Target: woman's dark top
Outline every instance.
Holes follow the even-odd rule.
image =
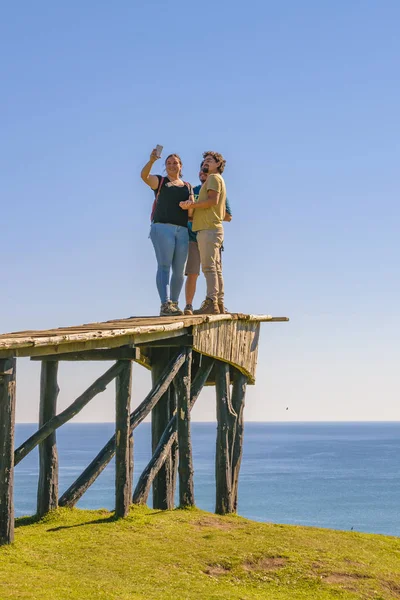
[[[164,223],[187,227],[188,223],[188,211],[180,208],[179,203],[189,199],[189,190],[187,185],[185,184],[181,187],[174,186],[166,187],[169,182],[168,177],[164,177],[158,197],[152,219],[154,223]],[[159,189],[162,176],[158,175],[157,176],[159,184],[156,190],[153,190],[156,198]]]

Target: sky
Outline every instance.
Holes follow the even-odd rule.
[[[248,389],[245,418],[252,421],[400,420],[399,384],[400,296],[399,258],[400,58],[400,3],[396,0],[283,1],[249,0],[246,4],[224,0],[217,3],[104,1],[32,2],[3,3],[0,22],[0,151],[3,263],[0,332],[49,328],[159,312],[155,283],[156,259],[148,236],[152,194],[140,179],[140,171],[155,144],[164,145],[164,156],[176,151],[183,159],[184,179],[196,184],[202,151],[214,149],[228,160],[224,176],[234,219],[225,228],[224,269],[227,307],[232,311],[290,317],[290,322],[262,324],[256,385]],[[34,423],[38,417],[40,364],[18,358],[17,421]],[[61,363],[59,407],[61,411],[108,367],[108,363]],[[80,412],[79,421],[110,421],[114,419],[113,385]],[[197,402],[191,418],[200,421],[215,421],[215,391],[207,388]],[[135,364],[133,380],[133,407],[143,399],[150,387],[150,374]],[[195,303],[201,303],[206,289],[201,275]],[[159,162],[152,173],[163,172]]]

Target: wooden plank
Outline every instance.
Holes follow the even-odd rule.
[[[174,338],[187,334],[187,328],[182,329],[156,331],[152,333],[137,334],[130,334],[109,338],[104,337],[87,341],[81,340],[36,347],[34,345],[18,348],[13,348],[5,350],[0,350],[0,358],[13,356],[22,357],[36,356],[70,352],[78,352],[82,350],[90,350],[98,348],[114,348],[127,345],[145,344],[156,340]]]
[[[37,495],[37,516],[42,517],[49,512],[58,508],[58,457],[55,429],[43,439],[39,445],[39,477]],[[40,393],[39,424],[39,429],[56,416],[57,402],[59,391],[57,380],[58,368],[58,362],[53,361],[48,363],[42,363],[41,368]]]
[[[105,390],[107,386],[118,374],[124,365],[120,363],[116,363],[100,377],[68,407],[58,415],[51,416],[48,421],[44,422],[41,427],[15,451],[15,464],[17,464],[34,448],[40,443],[44,441],[48,436],[52,435],[55,430],[75,416],[87,405],[89,401],[99,393]],[[57,364],[52,362],[42,362],[42,373],[44,367],[50,368],[52,364]]]
[[[92,340],[120,338],[126,336],[142,335],[172,331],[182,330],[185,326],[184,321],[178,321],[174,323],[162,324],[164,325],[157,324],[145,326],[128,327],[119,329],[97,329],[93,331],[59,333],[47,336],[42,335],[38,332],[33,336],[17,338],[0,336],[0,348],[16,348],[34,345],[35,347],[46,346],[60,345],[78,342],[89,342]]]
[[[37,340],[44,344],[56,344],[68,341],[84,340],[88,338],[121,335],[128,332],[137,333],[144,333],[162,328],[169,327],[173,329],[178,325],[178,327],[187,327],[205,322],[214,322],[232,320],[242,320],[264,322],[288,321],[288,317],[273,317],[269,315],[252,315],[240,313],[219,315],[200,315],[173,317],[138,317],[101,322],[44,330],[29,330],[0,334],[0,347],[8,348],[15,340],[16,346],[33,343]],[[63,340],[55,340],[50,338],[63,338]]]
[[[84,471],[62,496],[59,501],[60,506],[71,507],[75,505],[85,492],[96,480],[112,459],[115,453],[115,434],[100,451]],[[185,360],[185,354],[179,351],[171,360],[167,366],[159,379],[150,392],[139,406],[130,414],[130,436],[136,427],[143,421],[166,391]]]
[[[179,463],[178,474],[179,472],[179,490],[180,508],[194,506],[195,502],[194,497],[193,464],[191,439],[190,428],[190,403],[191,373],[192,353],[191,349],[186,349],[186,360],[175,380],[175,387],[177,391],[177,425],[178,441]]]
[[[16,363],[15,359],[10,359],[6,360],[0,360],[0,468],[0,545],[9,544],[14,541],[14,505],[13,501],[14,485],[14,445],[15,425],[16,371]]]
[[[260,328],[260,323],[256,321],[232,320],[233,321],[219,322],[212,321],[193,326],[193,349],[202,354],[216,358],[221,361],[229,363],[246,375],[251,383],[255,383],[255,378],[258,353],[258,344]]]
[[[132,363],[124,361],[122,369],[117,376],[116,381],[116,432],[115,455],[115,515],[117,518],[126,517],[129,511],[132,491],[131,468],[133,460],[130,455],[132,448],[129,440],[130,436],[130,413],[131,393]]]

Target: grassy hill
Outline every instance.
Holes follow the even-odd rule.
[[[355,598],[381,600],[400,598],[400,538],[292,526],[257,523],[235,516],[221,517],[198,510],[154,511],[144,507],[134,507],[127,519],[116,522],[108,511],[60,510],[37,523],[28,518],[18,520],[15,545],[0,548],[0,599],[76,600],[193,599],[235,599],[239,600],[266,599],[278,600]]]

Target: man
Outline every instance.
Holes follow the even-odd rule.
[[[217,314],[225,312],[224,301],[224,286],[221,262],[221,248],[223,243],[224,233],[222,224],[226,213],[226,187],[222,175],[226,162],[222,155],[214,151],[203,152],[203,172],[207,174],[207,179],[201,188],[197,202],[188,201],[180,203],[181,208],[188,210],[194,209],[193,223],[192,227],[193,232],[197,232],[197,240],[202,268],[206,280],[207,294],[199,310],[195,311],[195,314]]]
[[[200,273],[200,255],[197,240],[197,234],[192,229],[193,216],[192,218],[193,209],[189,209],[189,216],[188,228],[189,238],[189,248],[188,257],[185,274],[186,276],[185,293],[186,297],[186,306],[184,310],[184,315],[193,315],[193,300],[195,295],[197,284],[197,280]],[[207,174],[203,170],[203,161],[200,166],[199,178],[201,183],[200,185],[194,187],[193,190],[195,201],[197,201],[202,186],[205,182],[207,178]],[[231,208],[227,197],[226,202],[226,213],[223,221],[231,222],[232,218]]]

